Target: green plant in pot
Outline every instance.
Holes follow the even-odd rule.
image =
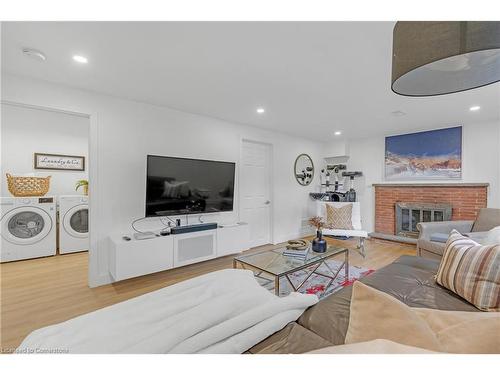
[[[316,238],[313,239],[312,244],[312,249],[314,252],[323,253],[327,250],[327,243],[325,239],[323,239],[322,234],[322,230],[326,225],[322,218],[318,216],[316,216],[309,219],[309,224],[314,227],[316,228]]]
[[[77,192],[80,187],[83,187],[83,191],[84,195],[88,195],[88,180],[80,180],[76,182],[75,189]]]

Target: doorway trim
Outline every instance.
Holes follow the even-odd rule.
[[[92,196],[89,202],[89,238],[88,279],[87,283],[89,287],[93,287],[111,282],[109,274],[100,274],[99,245],[100,232],[99,228],[100,208],[100,192],[98,176],[98,116],[97,112],[82,112],[77,110],[65,109],[42,105],[6,100],[2,99],[0,103],[3,105],[15,106],[24,108],[41,110],[88,118],[89,120],[88,147],[88,158],[89,162],[87,166],[89,179],[89,190]]]
[[[239,154],[238,181],[238,221],[241,221],[242,196],[241,175],[242,171],[243,151],[243,146],[244,142],[248,142],[253,143],[264,145],[269,147],[269,176],[268,180],[269,184],[269,198],[271,202],[269,206],[270,218],[269,222],[270,240],[270,244],[275,244],[274,240],[275,236],[274,231],[275,204],[274,195],[274,167],[274,145],[271,143],[248,137],[240,137]]]

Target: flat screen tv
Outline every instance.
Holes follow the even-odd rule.
[[[168,216],[233,211],[235,171],[235,163],[229,162],[147,155],[147,164],[146,205],[146,217],[159,216]]]

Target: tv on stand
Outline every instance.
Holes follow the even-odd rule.
[[[167,156],[147,155],[147,162],[145,217],[151,217],[202,214],[232,211],[234,203],[235,162],[230,162],[172,157]]]

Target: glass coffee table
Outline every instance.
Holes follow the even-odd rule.
[[[233,261],[233,268],[239,268],[253,270],[254,276],[274,283],[274,293],[279,296],[280,290],[279,280],[284,277],[288,282],[294,291],[298,291],[311,276],[316,275],[320,275],[330,280],[324,290],[325,293],[343,268],[345,275],[345,280],[348,281],[349,275],[349,270],[348,249],[334,246],[329,246],[325,253],[318,253],[314,252],[310,249],[305,259],[295,258],[283,255],[283,251],[287,248],[281,248],[235,257]],[[310,273],[307,276],[299,285],[295,286],[288,275],[304,269],[310,269]],[[332,270],[326,261],[337,256],[344,256],[344,261],[337,271]],[[330,275],[318,271],[318,268],[323,265],[326,267],[331,274]],[[271,278],[265,277],[270,276]]]

